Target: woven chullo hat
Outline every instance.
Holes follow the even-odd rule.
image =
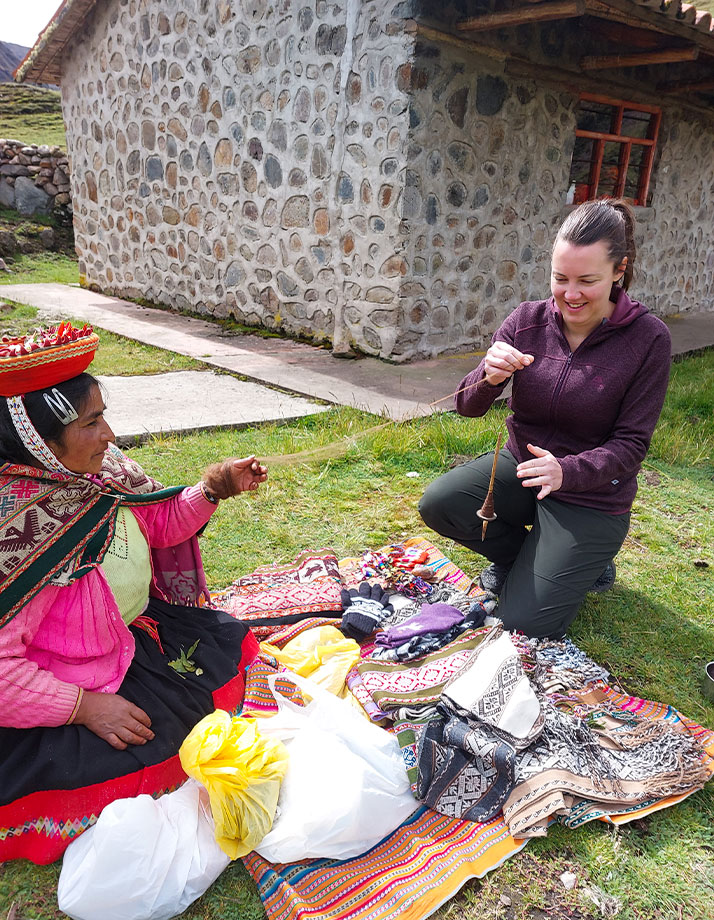
[[[82,373],[92,361],[100,339],[88,324],[78,329],[68,322],[62,322],[59,326],[43,329],[18,337],[3,336],[0,342],[0,396],[11,397],[57,385]]]

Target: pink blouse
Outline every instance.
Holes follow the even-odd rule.
[[[0,725],[10,727],[58,726],[66,723],[76,704],[80,687],[91,691],[116,692],[128,670],[135,648],[132,634],[123,621],[102,569],[98,566],[68,586],[46,585],[0,632]],[[152,549],[175,546],[190,538],[207,523],[216,507],[204,497],[198,485],[185,489],[166,502],[132,508],[144,536]]]

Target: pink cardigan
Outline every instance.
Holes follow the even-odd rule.
[[[10,727],[59,726],[65,724],[74,709],[80,688],[111,693],[118,689],[132,660],[135,646],[131,632],[124,623],[101,567],[97,567],[68,586],[46,585],[0,632],[0,725]],[[216,506],[205,499],[198,485],[185,489],[166,502],[131,508],[151,548],[176,546],[197,533],[209,520]],[[154,580],[154,593],[159,593]]]

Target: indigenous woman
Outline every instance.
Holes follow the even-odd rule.
[[[461,382],[455,405],[461,416],[481,417],[512,379],[508,443],[498,458],[493,495],[497,518],[490,523],[482,542],[482,521],[477,515],[487,491],[494,454],[486,454],[449,472],[428,487],[420,503],[420,513],[429,527],[487,557],[492,563],[481,575],[482,586],[500,595],[497,613],[507,627],[537,637],[562,637],[589,590],[605,590],[614,582],[614,558],[627,534],[638,474],[664,401],[670,368],[670,336],[665,324],[627,294],[636,256],[633,213],[622,201],[590,201],[573,210],[558,231],[552,254],[551,299],[521,304],[499,327],[482,362]]]
[[[257,643],[247,627],[210,606],[196,535],[207,525],[220,500],[258,487],[268,474],[254,457],[214,464],[195,487],[164,489],[113,445],[114,436],[104,417],[104,402],[97,381],[85,372],[99,341],[88,326],[80,330],[65,325],[0,345],[0,477],[0,861],[23,856],[39,864],[56,860],[75,836],[95,821],[104,806],[119,797],[163,793],[184,781],[177,750],[193,726],[216,707],[236,711],[243,701],[243,672],[257,652]]]

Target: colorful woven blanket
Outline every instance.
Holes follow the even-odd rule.
[[[252,852],[243,860],[257,886],[269,920],[395,920],[422,920],[455,895],[467,880],[482,877],[520,850],[527,841],[513,839],[501,814],[483,824],[444,816],[422,806],[406,823],[366,854],[346,861],[315,860],[287,865],[271,864]],[[714,775],[714,732],[695,724],[667,705],[628,696],[606,684],[591,661],[585,685],[575,690],[570,682],[567,697],[574,708],[593,711],[597,706],[636,715],[640,722],[675,726],[696,741],[701,751],[700,765],[707,775]],[[416,779],[416,739],[423,726],[419,720],[419,708],[428,709],[433,700],[425,699],[410,711],[406,703],[413,700],[414,687],[399,687],[401,665],[379,663],[379,669],[364,661],[358,666],[365,683],[377,674],[385,692],[379,702],[400,710],[401,720],[395,725],[411,781]],[[596,818],[619,825],[681,801],[686,794],[646,800],[629,806],[623,803],[619,813],[608,813],[603,804],[585,798],[560,822],[572,828]],[[246,686],[246,703],[265,712],[275,707],[265,678],[271,665],[257,661],[249,670]],[[448,582],[468,591],[471,587],[470,579],[426,540],[417,539],[408,544],[429,549],[430,564],[445,574]],[[360,582],[359,558],[341,561],[340,570],[348,582]],[[396,679],[392,686],[383,676],[389,670]],[[570,658],[582,654],[572,645]],[[287,640],[283,632],[274,642]],[[307,628],[306,622],[292,629]],[[325,621],[313,620],[312,626]]]

